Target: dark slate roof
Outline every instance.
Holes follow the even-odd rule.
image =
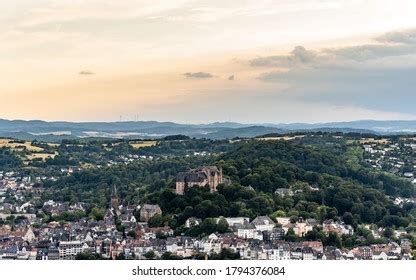
[[[182,182],[202,182],[207,179],[207,177],[205,173],[201,172],[181,172],[183,173],[179,173],[177,177],[177,181]]]
[[[259,216],[257,217],[251,222],[255,225],[265,225],[276,224],[267,216]]]
[[[213,176],[217,173],[220,173],[219,169],[215,166],[205,166],[207,167],[202,167],[195,169],[193,169],[187,172],[182,172],[178,174],[177,179],[178,182],[202,182],[207,179],[209,175]]]

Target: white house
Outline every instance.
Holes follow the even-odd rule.
[[[278,246],[278,248],[275,248],[269,251],[269,260],[289,260],[291,259],[291,255],[289,246],[285,245],[280,245],[282,246]]]
[[[301,236],[301,237],[305,236],[308,232],[313,230],[313,226],[308,222],[307,221],[303,221],[301,222],[297,222],[293,228],[294,231],[297,236]]]
[[[267,216],[258,216],[260,217],[256,217],[252,222],[253,225],[255,226],[256,230],[263,231],[270,231],[275,227],[275,223]]]
[[[372,260],[387,260],[388,258],[387,254],[385,252],[382,252],[378,253],[373,253],[372,258]]]
[[[202,220],[194,217],[192,217],[188,218],[185,222],[184,226],[186,227],[184,228],[189,228],[200,225],[202,222]]]
[[[282,226],[286,226],[286,225],[290,224],[290,218],[288,217],[277,217],[276,219],[278,223],[282,225]]]
[[[240,238],[249,239],[253,239],[254,237],[254,233],[256,230],[255,226],[251,223],[245,222],[247,223],[236,225],[237,229],[237,236]]]
[[[228,222],[229,227],[233,227],[236,224],[244,224],[246,222],[250,222],[249,218],[245,217],[228,217],[224,219]]]

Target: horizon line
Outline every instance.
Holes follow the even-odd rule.
[[[59,120],[53,120],[31,119],[14,119],[0,118],[0,121],[19,122],[34,122],[57,123],[61,123],[59,122],[68,123],[86,124],[89,123],[140,123],[147,122],[168,123],[172,123],[182,125],[208,125],[218,123],[233,123],[243,125],[285,125],[302,124],[315,125],[322,124],[341,123],[364,122],[416,122],[416,119],[384,119],[380,120],[374,119],[365,119],[351,120],[339,121],[317,122],[299,122],[301,121],[293,122],[259,122],[247,123],[236,121],[215,121],[199,123],[185,123],[173,121],[158,120],[154,119],[146,120],[131,120],[99,121],[81,121]]]

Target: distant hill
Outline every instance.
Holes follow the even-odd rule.
[[[224,139],[228,138],[229,139],[238,137],[249,138],[271,133],[280,134],[284,133],[285,131],[281,129],[271,127],[259,126],[250,126],[248,127],[234,128],[224,129],[216,132],[205,134],[206,138],[217,139]]]
[[[314,124],[301,123],[279,124],[264,124],[264,125],[276,127],[287,130],[296,130],[294,131],[303,130],[322,129],[326,128],[339,129],[356,129],[369,130],[374,131],[381,134],[384,133],[416,133],[416,120],[395,120],[387,121],[365,120],[358,120],[360,121],[342,122],[316,123]]]
[[[349,128],[333,127],[335,128],[327,127],[319,127],[321,128],[305,129],[293,130],[296,132],[303,132],[301,131],[310,132],[319,132],[338,133],[336,132],[345,133],[350,133],[369,134],[377,134],[377,132],[373,130],[365,129],[353,128]]]
[[[302,123],[284,124],[244,124],[232,122],[218,122],[206,124],[180,124],[172,122],[145,121],[129,122],[66,122],[62,121],[58,122],[49,122],[38,120],[25,121],[21,120],[8,120],[0,119],[0,137],[9,137],[30,140],[59,141],[63,139],[69,139],[95,137],[116,138],[163,138],[170,135],[182,135],[190,137],[201,138],[222,139],[240,137],[254,137],[269,134],[281,134],[293,132],[303,132],[311,131],[355,133],[376,134],[409,134],[416,133],[416,121],[374,121],[368,120],[348,122],[323,123],[313,124]]]

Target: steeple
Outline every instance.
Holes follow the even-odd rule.
[[[118,209],[119,203],[119,199],[118,195],[117,188],[114,184],[113,187],[111,195],[111,209],[112,207],[114,211],[117,211]]]
[[[113,198],[118,197],[117,189],[116,185],[113,185],[111,196]]]

